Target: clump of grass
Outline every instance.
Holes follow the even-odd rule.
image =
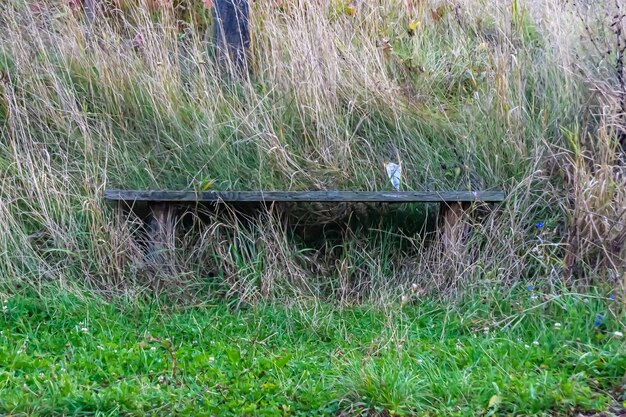
[[[168,289],[187,298],[211,290],[248,300],[309,296],[339,298],[345,301],[387,300],[399,297],[413,284],[444,296],[500,285],[505,288],[530,279],[584,289],[597,284],[624,286],[624,189],[616,157],[620,116],[619,95],[597,94],[605,63],[576,58],[585,52],[589,28],[574,5],[531,2],[489,6],[478,2],[420,2],[407,11],[403,2],[388,1],[347,5],[322,1],[296,7],[294,2],[253,4],[251,75],[236,79],[213,62],[210,41],[203,31],[208,25],[208,10],[188,10],[181,21],[180,8],[153,13],[137,6],[100,15],[89,26],[80,10],[71,10],[63,1],[5,2],[0,6],[0,204],[0,266],[6,288],[27,284],[37,287],[50,280],[66,287],[87,286],[117,293]],[[169,243],[170,266],[159,272],[147,267],[141,244],[136,241],[137,220],[121,217],[101,199],[103,188],[196,188],[210,177],[218,189],[340,189],[383,190],[389,188],[381,163],[387,159],[403,163],[406,190],[423,190],[504,188],[510,197],[495,213],[478,210],[466,221],[474,226],[469,242],[444,252],[431,234],[434,210],[399,208],[396,216],[422,218],[425,227],[389,224],[369,216],[370,233],[331,227],[368,209],[340,206],[302,212],[291,208],[237,221],[232,213],[215,217],[212,225],[183,228]],[[320,227],[313,241],[291,231],[293,223],[314,217]],[[593,24],[594,36],[610,43],[615,33]],[[593,11],[609,10],[603,2],[595,2]],[[545,221],[541,234],[533,226]]]

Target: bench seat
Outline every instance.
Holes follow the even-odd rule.
[[[433,202],[503,202],[505,195],[503,191],[426,191],[416,192],[412,191],[390,192],[348,191],[209,191],[203,192],[159,190],[125,190],[111,189],[105,191],[104,196],[105,200],[131,202],[137,201],[156,202],[223,202],[227,203],[246,202],[362,202],[404,203]]]

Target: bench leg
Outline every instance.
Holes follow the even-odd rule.
[[[173,270],[174,266],[174,260],[170,250],[174,247],[174,230],[175,220],[174,209],[171,204],[163,203],[155,203],[150,205],[150,212],[147,224],[147,263],[157,270]]]
[[[440,233],[444,249],[447,252],[454,251],[463,240],[467,232],[467,228],[463,220],[464,215],[470,206],[470,203],[464,202],[445,202],[440,204],[439,222],[440,224]]]

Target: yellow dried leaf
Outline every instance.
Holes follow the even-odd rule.
[[[490,399],[488,404],[488,408],[492,408],[501,403],[501,397],[498,395],[493,395]]]

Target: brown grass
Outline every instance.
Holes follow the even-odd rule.
[[[81,12],[59,1],[40,1],[36,11],[27,1],[13,0],[0,4],[0,270],[5,288],[57,284],[133,294],[158,289],[187,298],[217,291],[245,302],[262,298],[332,297],[349,302],[394,300],[413,286],[444,296],[532,282],[550,289],[625,286],[626,190],[618,137],[625,127],[619,61],[624,21],[612,22],[615,2],[595,2],[585,11],[570,2],[532,1],[514,3],[471,0],[444,3],[432,1],[354,2],[354,15],[342,1],[254,3],[252,14],[251,76],[235,80],[214,64],[205,27],[210,16],[206,10],[149,12],[140,7],[98,16],[90,27]],[[106,186],[133,188],[192,188],[211,177],[220,189],[389,189],[381,164],[386,160],[402,161],[406,190],[504,188],[510,197],[494,212],[479,208],[467,219],[473,230],[465,244],[444,252],[432,231],[434,208],[349,207],[274,207],[259,214],[191,212],[168,244],[166,268],[151,266],[136,231],[139,221],[113,209],[101,199]],[[407,29],[411,18],[420,23],[411,34]],[[599,54],[607,48],[615,52],[607,57]]]

